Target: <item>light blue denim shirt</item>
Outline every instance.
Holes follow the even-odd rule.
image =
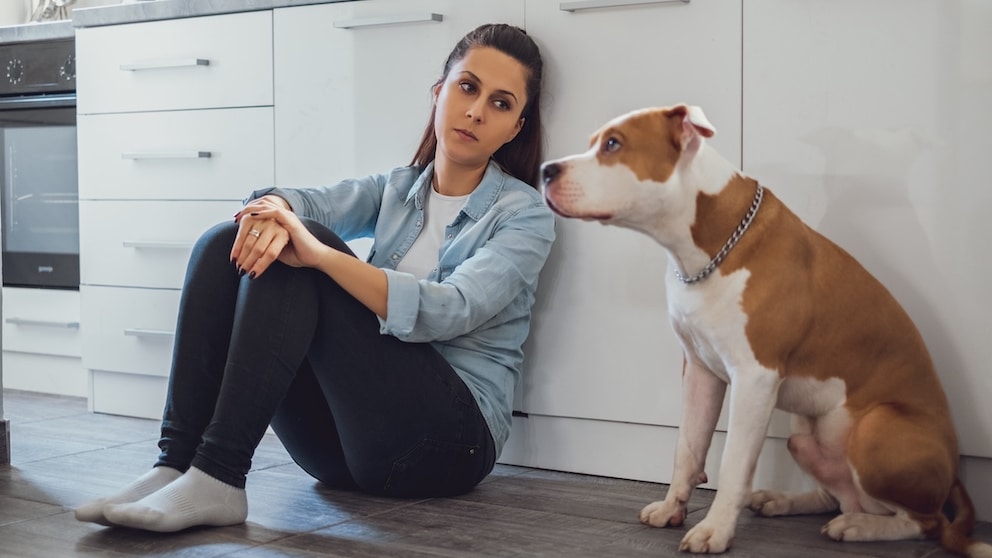
[[[554,217],[536,189],[506,173],[491,160],[483,178],[454,221],[448,225],[439,254],[439,265],[426,280],[394,270],[419,235],[424,221],[424,201],[433,177],[433,163],[421,171],[415,167],[398,168],[388,173],[350,180],[329,186],[258,190],[252,197],[271,193],[284,198],[298,215],[311,218],[330,228],[345,241],[373,236],[374,242],[368,261],[386,272],[388,283],[388,318],[380,321],[380,332],[411,342],[430,342],[445,358],[472,391],[489,426],[499,455],[509,435],[514,389],[521,373],[524,342],[528,334],[538,278],[555,238]]]

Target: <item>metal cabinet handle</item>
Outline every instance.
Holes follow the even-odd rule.
[[[123,332],[125,336],[154,338],[173,337],[175,331],[138,328],[125,328]]]
[[[637,5],[673,3],[681,3],[688,4],[691,0],[575,0],[571,1],[561,1],[558,8],[562,11],[567,11],[571,12],[581,10],[599,8]]]
[[[141,71],[204,66],[210,66],[210,59],[192,58],[190,59],[181,59],[165,60],[153,62],[131,63],[120,64],[120,70],[125,71]]]
[[[79,329],[79,323],[77,322],[52,321],[28,319],[16,317],[8,317],[5,321],[10,324],[18,325],[35,326],[70,329]]]
[[[191,150],[189,151],[174,151],[152,152],[126,152],[121,154],[122,159],[138,160],[147,159],[203,159],[212,157],[212,152],[208,151],[203,151]]]
[[[141,249],[145,248],[158,249],[192,249],[192,243],[163,241],[147,241],[125,240],[122,242],[124,248],[132,248]]]
[[[443,22],[443,14],[433,13],[419,13],[417,14],[397,15],[339,20],[334,21],[333,26],[340,29],[354,29],[375,26],[427,22]]]

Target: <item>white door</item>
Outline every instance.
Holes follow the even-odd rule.
[[[667,319],[663,277],[669,268],[666,255],[656,243],[640,233],[577,220],[558,219],[556,246],[541,278],[532,331],[527,344],[524,378],[517,407],[532,415],[597,419],[620,422],[676,426],[680,419],[681,352]],[[587,150],[590,135],[609,119],[634,109],[685,102],[701,106],[718,131],[711,143],[736,165],[740,159],[741,1],[694,0],[690,3],[657,3],[566,11],[570,4],[588,3],[534,0],[527,3],[527,30],[541,45],[546,65],[546,101],[543,114],[549,140],[548,159]]]
[[[992,34],[992,5],[979,1],[916,0],[830,1],[768,0],[744,3],[744,169],[767,185],[809,224],[848,250],[887,286],[919,326],[943,380],[965,455],[992,457],[992,408],[987,401],[992,389],[990,332],[992,328],[992,292],[989,288],[988,238],[992,237],[992,190],[988,186],[988,135],[992,125]]]

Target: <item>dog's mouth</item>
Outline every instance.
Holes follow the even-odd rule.
[[[545,195],[545,202],[553,212],[563,217],[573,217],[567,213],[557,206],[554,202],[549,196]]]
[[[546,203],[553,212],[563,217],[578,219],[586,221],[609,221],[613,216],[608,213],[576,214],[566,211],[556,204],[549,196],[545,195],[545,199]]]

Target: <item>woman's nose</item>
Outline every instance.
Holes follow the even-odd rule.
[[[483,118],[485,107],[485,102],[480,100],[473,103],[469,106],[466,115],[471,119],[476,122],[481,122]]]

